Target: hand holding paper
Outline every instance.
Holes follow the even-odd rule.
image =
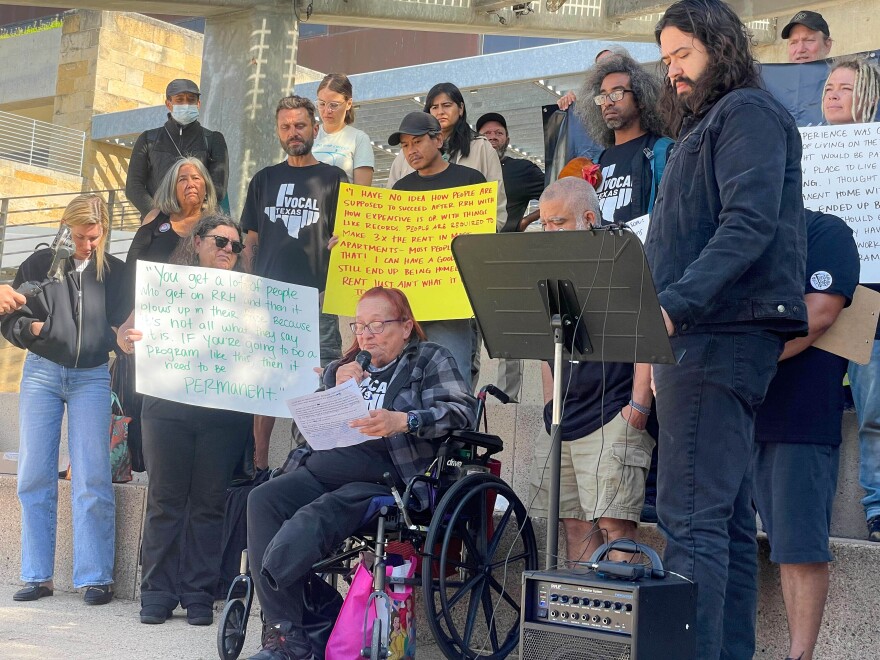
[[[370,436],[351,426],[354,421],[369,417],[369,412],[358,385],[354,380],[349,380],[342,384],[322,392],[318,392],[288,400],[287,404],[300,432],[312,448],[319,451],[358,444],[379,435]]]

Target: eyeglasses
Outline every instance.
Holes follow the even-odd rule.
[[[224,249],[231,241],[231,249],[234,254],[238,254],[242,252],[244,248],[244,243],[237,241],[232,241],[228,238],[220,235],[207,235],[203,238],[213,238],[216,246],[219,249]]]
[[[335,112],[339,109],[345,105],[345,103],[339,102],[331,102],[317,101],[317,107],[321,110],[326,108],[333,112]]]
[[[598,106],[605,105],[606,101],[617,102],[621,101],[624,97],[626,93],[634,93],[634,91],[629,89],[624,89],[620,90],[615,90],[607,94],[600,94],[593,97],[594,103]]]
[[[366,324],[358,322],[353,322],[349,323],[349,327],[354,334],[358,336],[364,334],[365,330],[369,330],[371,334],[377,335],[383,333],[386,323],[403,322],[405,319],[391,319],[389,320],[378,320]]]

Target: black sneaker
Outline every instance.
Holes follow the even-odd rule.
[[[172,613],[168,608],[160,604],[150,604],[148,605],[143,605],[140,611],[140,621],[144,624],[163,624],[167,619],[171,617]]]
[[[874,542],[880,542],[880,516],[875,516],[867,520],[868,540]]]
[[[305,633],[301,630],[293,628],[290,623],[273,625],[264,627],[262,639],[262,649],[256,654],[252,656],[247,660],[316,660],[309,641]]]
[[[192,603],[187,608],[187,623],[191,625],[202,626],[207,626],[213,624],[213,609],[210,605],[202,603]]]

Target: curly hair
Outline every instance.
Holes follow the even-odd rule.
[[[698,114],[735,89],[761,87],[760,66],[752,54],[753,35],[732,9],[722,0],[680,0],[667,9],[655,28],[655,39],[659,46],[662,31],[667,27],[674,27],[692,36],[706,47],[709,61],[707,68],[695,83],[692,91],[681,103],[668,76],[668,65],[661,66],[664,77],[659,104],[659,112],[670,134],[678,135],[685,114]]]
[[[837,69],[846,68],[855,72],[855,83],[853,87],[853,94],[851,111],[853,123],[868,123],[874,121],[880,99],[880,69],[867,61],[864,57],[857,57],[849,56],[835,60],[825,84],[826,88],[831,76]],[[823,119],[825,118],[824,105],[825,92],[823,90]]]
[[[660,91],[660,82],[655,76],[648,72],[636,61],[628,55],[615,54],[603,58],[587,72],[585,80],[577,95],[575,114],[583,122],[592,138],[602,146],[609,147],[615,144],[614,130],[608,127],[602,115],[602,108],[596,105],[593,98],[601,93],[603,80],[609,75],[619,73],[629,75],[631,88],[639,112],[641,128],[646,132],[660,135],[664,135],[664,127],[656,108]]]

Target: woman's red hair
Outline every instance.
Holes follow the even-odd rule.
[[[400,289],[377,286],[368,290],[360,297],[359,302],[369,298],[384,298],[392,307],[397,318],[403,321],[411,320],[413,324],[412,334],[416,335],[421,341],[427,341],[427,336],[419,323],[415,318],[409,302],[405,294]],[[360,350],[356,336],[351,346],[342,356],[340,364],[351,362]]]

